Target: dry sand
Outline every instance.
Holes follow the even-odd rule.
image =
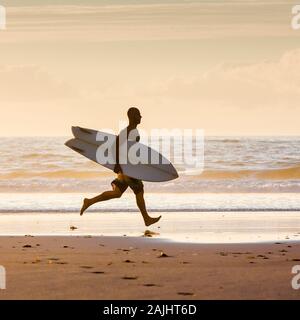
[[[7,290],[0,290],[0,299],[300,299],[300,292],[291,288],[292,277],[291,270],[294,265],[300,264],[300,244],[295,242],[275,244],[190,244],[163,241],[154,238],[132,237],[80,237],[76,236],[62,237],[0,237],[0,264],[6,268],[7,276]]]

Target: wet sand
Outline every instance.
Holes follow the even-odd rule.
[[[7,290],[0,290],[0,299],[300,299],[300,290],[294,290],[291,286],[292,275],[291,270],[294,265],[300,265],[300,244],[296,242],[237,244],[207,244],[177,243],[154,238],[139,237],[75,236],[30,237],[0,237],[0,264],[6,268],[7,278]]]
[[[175,241],[205,243],[245,243],[287,241],[300,241],[300,212],[284,212],[150,212],[151,216],[163,215],[158,224],[151,225],[150,229],[156,233],[155,238],[163,240],[167,239]],[[140,213],[132,212],[87,212],[81,217],[76,213],[25,213],[0,213],[0,236],[23,236],[29,233],[35,236],[84,236],[88,235],[97,236],[126,236],[139,237],[146,230]]]

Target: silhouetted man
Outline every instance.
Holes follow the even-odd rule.
[[[83,204],[80,215],[83,215],[84,211],[92,205],[99,202],[108,200],[116,198],[120,198],[127,188],[130,187],[133,191],[135,193],[137,205],[144,219],[145,225],[148,226],[157,222],[160,220],[161,216],[154,218],[150,217],[147,212],[144,199],[144,188],[143,184],[141,180],[130,177],[123,174],[122,169],[119,163],[119,150],[120,136],[123,136],[121,131],[117,137],[116,142],[116,164],[114,170],[115,173],[117,173],[117,178],[111,182],[112,188],[114,190],[104,192],[98,196],[91,199],[85,198]],[[129,119],[129,125],[123,130],[127,130],[127,139],[130,138],[130,133],[134,130],[136,130],[133,135],[135,136],[135,140],[137,143],[140,139],[137,129],[137,125],[140,124],[142,116],[137,108],[132,107],[128,110],[127,114]]]

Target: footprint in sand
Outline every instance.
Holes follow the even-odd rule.
[[[178,295],[188,296],[192,296],[195,294],[191,292],[177,292]]]
[[[223,252],[218,253],[222,256],[228,256],[228,253],[224,252]]]
[[[147,284],[143,284],[143,286],[150,287],[158,287],[160,286],[155,284],[149,283]]]
[[[122,278],[122,279],[127,280],[135,280],[139,278],[135,276],[125,276],[123,277]]]
[[[39,259],[37,259],[33,261],[30,263],[35,264],[40,263],[42,261]]]

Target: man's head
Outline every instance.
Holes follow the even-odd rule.
[[[129,120],[130,123],[133,124],[140,124],[142,116],[141,115],[139,109],[135,108],[136,107],[132,107],[128,109],[127,113]]]

